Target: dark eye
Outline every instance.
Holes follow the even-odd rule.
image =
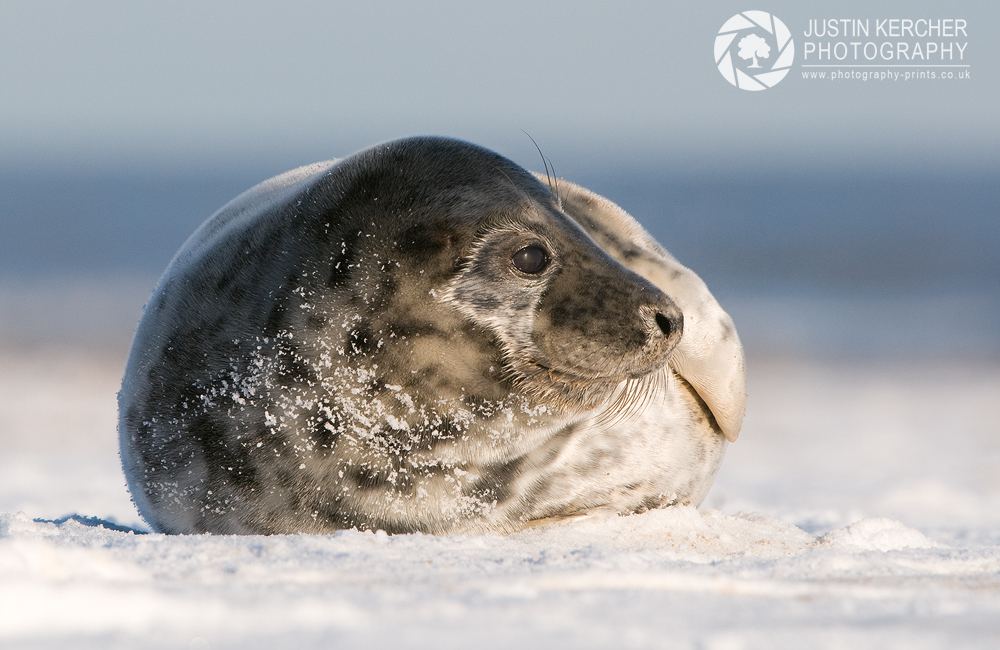
[[[547,267],[549,259],[545,249],[537,245],[531,245],[523,248],[514,253],[511,259],[513,266],[524,273],[531,274],[537,274]]]

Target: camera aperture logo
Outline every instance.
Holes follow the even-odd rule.
[[[794,43],[789,30],[781,20],[765,11],[745,11],[727,20],[720,30],[715,41],[715,60],[722,76],[733,85],[741,89],[757,91],[773,87],[787,75],[794,60]]]

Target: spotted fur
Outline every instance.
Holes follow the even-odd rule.
[[[726,447],[720,420],[727,396],[742,414],[742,355],[732,324],[694,274],[674,262],[630,217],[599,202],[584,189],[562,182],[554,190],[498,154],[454,139],[414,138],[377,146],[345,159],[300,168],[259,185],[222,208],[191,237],[172,262],[148,304],[138,330],[119,398],[122,460],[133,498],[152,528],[167,533],[264,533],[326,532],[342,528],[439,533],[518,530],[539,520],[601,509],[624,513],[678,503],[699,503],[710,485]],[[547,252],[542,270],[525,273],[512,265],[513,254],[531,245]],[[700,351],[713,336],[724,359]],[[688,375],[677,357],[702,359]],[[714,318],[724,335],[703,324]],[[681,300],[670,289],[679,282]]]

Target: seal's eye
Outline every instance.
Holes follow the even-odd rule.
[[[529,274],[536,274],[541,272],[547,267],[549,260],[548,255],[544,248],[538,245],[529,245],[515,252],[512,257],[511,261],[514,267],[523,272]]]

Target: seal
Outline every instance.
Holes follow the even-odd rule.
[[[546,521],[595,512],[631,513],[674,504],[700,504],[712,482],[727,445],[739,432],[745,400],[742,348],[732,322],[695,274],[678,263],[619,207],[579,186],[536,176],[496,153],[463,141],[427,137],[388,142],[342,159],[301,167],[260,184],[224,206],[195,232],[173,259],[149,301],[136,333],[119,396],[121,457],[129,488],[140,513],[157,532],[243,534],[324,533],[344,528],[440,534],[514,531]]]

